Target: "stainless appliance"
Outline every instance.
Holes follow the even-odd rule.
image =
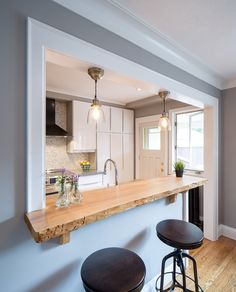
[[[49,169],[45,171],[45,185],[46,195],[49,195],[58,193],[57,189],[55,185],[56,181],[58,177],[63,175],[68,176],[73,174],[75,174],[69,171],[64,168],[59,168],[61,169]]]

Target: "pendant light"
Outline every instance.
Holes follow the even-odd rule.
[[[166,113],[166,100],[167,96],[171,93],[168,91],[163,90],[158,93],[158,95],[163,101],[163,111],[158,124],[161,130],[163,130],[168,129],[169,131],[171,130],[171,126],[170,121],[168,115],[168,113]]]
[[[100,122],[105,122],[105,117],[104,113],[102,109],[102,106],[97,98],[97,81],[102,78],[104,74],[104,70],[100,68],[94,67],[92,67],[88,69],[88,73],[91,78],[95,81],[95,95],[91,105],[90,109],[88,113],[87,119],[87,123]]]

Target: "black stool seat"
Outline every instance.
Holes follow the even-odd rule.
[[[114,248],[106,248],[95,252],[88,257],[84,262],[81,269],[81,275],[83,283],[85,290],[90,292],[94,291],[99,292],[129,292],[127,291],[139,292],[143,288],[146,269],[143,261],[138,255],[133,252],[126,249],[113,247]]]
[[[170,220],[164,220],[157,224],[156,229],[157,235],[159,239],[168,245],[174,247],[175,250],[163,258],[161,268],[161,275],[157,279],[155,289],[161,292],[174,291],[176,287],[181,289],[185,292],[193,292],[187,288],[186,281],[187,278],[194,282],[195,292],[203,291],[198,284],[197,265],[195,259],[187,253],[182,250],[194,249],[201,246],[203,242],[203,233],[200,228],[191,223],[180,220],[168,219]],[[188,258],[193,264],[194,279],[186,275],[185,271],[184,258]],[[172,274],[172,281],[168,288],[164,288],[164,278],[166,274]],[[165,265],[167,261],[172,258],[173,260],[173,272],[165,272]],[[182,275],[182,283],[179,282],[176,277],[178,275]],[[177,268],[178,266],[181,272],[177,272]],[[160,288],[157,287],[160,279]]]
[[[195,225],[191,223],[180,220],[168,219],[170,220],[164,220],[157,224],[156,229],[157,235],[161,241],[162,241],[168,245],[178,249],[194,249],[202,245],[203,239],[203,232]]]

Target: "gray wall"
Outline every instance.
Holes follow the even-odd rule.
[[[155,103],[157,104],[153,104],[145,106],[140,107],[135,109],[135,118],[138,118],[148,116],[161,114],[163,111],[163,107],[162,103]],[[168,111],[172,109],[175,109],[183,107],[189,106],[189,104],[182,103],[174,100],[167,100],[166,105],[166,111]]]
[[[23,220],[26,201],[26,189],[25,185],[26,177],[26,27],[27,15],[71,34],[148,67],[177,80],[214,96],[220,97],[220,90],[167,63],[142,49],[75,14],[61,7],[50,0],[14,0],[1,0],[0,5],[0,29],[1,45],[0,64],[1,72],[0,81],[1,95],[0,118],[0,135],[1,139],[0,156],[1,199],[0,210],[0,259],[1,291],[9,292],[14,291],[59,291],[59,286],[62,291],[78,291],[79,269],[82,259],[81,255],[82,247],[87,244],[89,246],[82,256],[103,245],[96,242],[100,240],[100,236],[96,236],[96,230],[103,232],[104,236],[113,236],[111,223],[109,230],[105,230],[102,222],[73,233],[71,243],[64,246],[58,246],[54,241],[41,245],[34,244]],[[92,237],[88,238],[83,237],[85,230],[91,230]],[[114,216],[111,222],[117,223]],[[149,272],[151,268],[151,261],[148,265]],[[136,216],[135,226],[138,221]],[[95,226],[101,226],[97,230]]]
[[[236,164],[236,136],[235,132],[236,120],[236,88],[232,88],[223,91],[222,97],[223,113],[222,126],[223,130],[222,141],[224,142],[222,146],[223,156],[222,154],[223,169],[222,174],[223,178],[222,191],[222,197],[220,203],[222,206],[222,211],[221,215],[223,224],[231,227],[236,229]]]

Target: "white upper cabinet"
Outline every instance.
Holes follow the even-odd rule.
[[[132,134],[134,129],[134,112],[133,110],[123,109],[123,132],[125,133]]]
[[[122,133],[122,123],[123,125],[122,120],[123,115],[122,111],[124,111],[120,108],[111,107],[111,132],[114,133]]]
[[[102,105],[102,107],[105,117],[105,122],[98,122],[97,127],[97,131],[100,132],[110,132],[110,108],[111,107]]]
[[[69,142],[68,145],[68,152],[92,152],[96,150],[96,124],[88,124],[87,122],[87,118],[88,112],[90,108],[90,103],[78,101],[72,101],[72,111],[71,109],[72,117],[72,137]]]

